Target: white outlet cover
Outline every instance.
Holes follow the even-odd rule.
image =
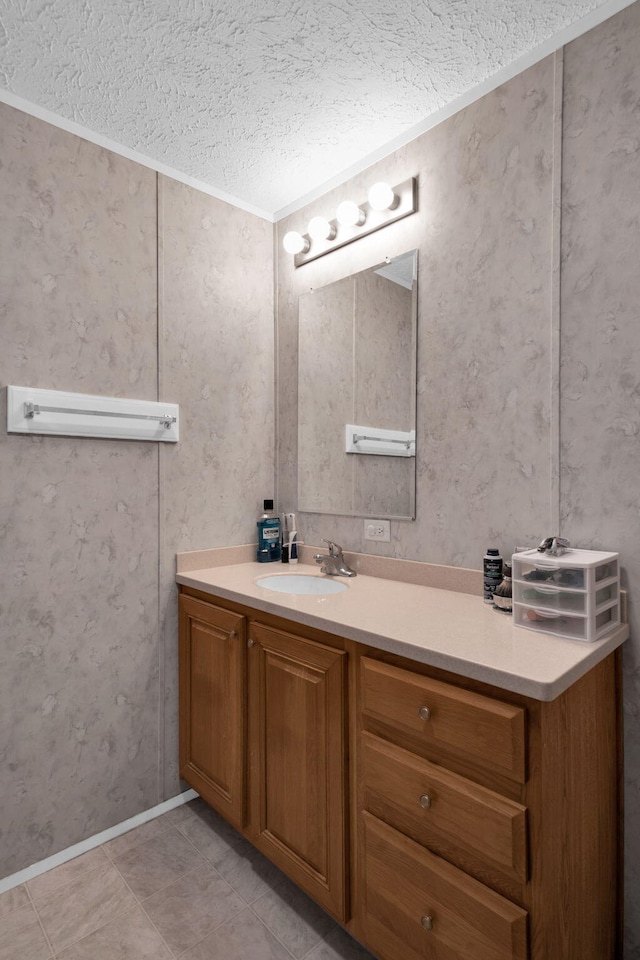
[[[364,522],[364,540],[384,542],[390,542],[390,520],[366,519]]]

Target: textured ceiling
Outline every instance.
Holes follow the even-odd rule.
[[[111,140],[268,214],[276,214],[402,137],[430,116],[580,19],[612,4],[607,0],[387,0],[51,0],[0,0],[0,86],[7,92]]]

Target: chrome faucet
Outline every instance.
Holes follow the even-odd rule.
[[[315,554],[313,558],[318,564],[322,564],[321,568],[321,572],[331,576],[336,576],[355,577],[357,572],[348,566],[343,556],[342,547],[332,541],[321,538],[323,542],[328,544],[329,550],[329,554]]]

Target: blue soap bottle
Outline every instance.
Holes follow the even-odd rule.
[[[281,557],[281,541],[280,521],[279,517],[273,514],[273,500],[264,499],[264,512],[257,522],[258,533],[257,556],[257,562],[266,562],[279,561]]]

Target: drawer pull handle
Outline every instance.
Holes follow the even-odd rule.
[[[419,710],[419,716],[424,720],[429,720],[431,716],[431,710],[426,706],[422,706]]]
[[[430,809],[432,805],[432,799],[428,794],[423,794],[419,799],[419,803],[423,809]]]
[[[430,915],[426,915],[421,918],[421,924],[425,930],[433,930],[433,919]]]

